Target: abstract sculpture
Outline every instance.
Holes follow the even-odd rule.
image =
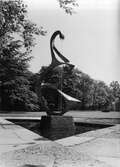
[[[48,108],[46,104],[46,100],[42,94],[43,80],[45,79],[46,75],[50,74],[48,73],[50,72],[56,67],[63,64],[70,66],[72,70],[74,67],[74,65],[70,64],[68,59],[61,54],[57,49],[55,46],[54,41],[55,43],[55,39],[57,36],[62,40],[64,39],[64,35],[60,32],[62,31],[55,31],[51,37],[50,42],[50,47],[52,60],[50,65],[47,68],[40,76],[38,81],[37,82],[36,86],[38,97],[45,109],[48,116],[49,115],[62,115],[66,112],[68,111],[66,110],[57,112],[53,111],[52,111]],[[56,59],[55,52],[57,55],[61,60],[60,62],[57,58]],[[49,86],[50,88],[50,83]],[[52,85],[51,86],[52,88]]]

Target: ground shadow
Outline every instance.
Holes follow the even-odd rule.
[[[23,165],[18,167],[47,167],[44,165],[36,165],[27,164]]]

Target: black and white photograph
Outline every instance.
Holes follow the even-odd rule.
[[[120,167],[120,0],[0,0],[0,167]]]

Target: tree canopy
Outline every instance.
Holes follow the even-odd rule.
[[[48,67],[42,67],[39,73],[34,74],[28,70],[28,64],[31,59],[30,53],[32,50],[32,48],[35,44],[35,35],[45,35],[46,33],[42,27],[38,28],[37,25],[30,21],[27,16],[27,9],[25,5],[22,0],[7,0],[9,1],[0,0],[0,110],[10,110],[38,111],[40,108],[40,101],[38,101],[38,96],[36,91],[35,93],[35,82],[44,71]],[[63,68],[59,67],[55,69],[48,74],[43,82],[53,84],[57,88],[70,95],[80,100],[82,104],[76,109],[87,110],[113,110],[113,104],[116,105],[117,103],[117,108],[114,107],[114,110],[120,110],[120,85],[118,81],[112,81],[109,86],[102,81],[95,80],[88,75],[79,70],[75,68],[71,70],[70,66],[64,66]],[[71,14],[73,13],[73,7],[78,5],[75,0],[58,0],[60,6],[66,13]]]
[[[28,70],[28,63],[31,58],[30,54],[29,54],[32,50],[32,48],[35,44],[35,35],[45,35],[47,31],[44,31],[43,27],[38,28],[36,24],[29,20],[27,16],[27,7],[22,0],[10,0],[6,1],[4,0],[0,0],[0,109],[3,110],[28,110],[32,111],[37,109],[39,108],[38,104],[38,99],[36,94],[31,88],[30,82],[29,79],[31,75],[29,71]],[[72,4],[74,7],[76,3],[72,0],[68,1],[64,0],[64,1],[59,0],[60,7],[64,9],[66,13],[72,14],[72,8],[67,5]]]
[[[61,90],[65,93],[80,100],[82,102],[81,103],[77,109],[86,110],[98,110],[109,111],[115,109],[113,108],[113,104],[115,101],[115,96],[119,95],[117,93],[113,93],[113,88],[110,88],[112,87],[107,85],[102,81],[100,81],[92,79],[90,76],[84,73],[78,69],[74,68],[72,71],[69,67],[70,66],[65,66],[63,67],[58,67],[49,73],[44,80],[44,83],[48,83]],[[35,90],[35,78],[39,77],[39,75],[44,72],[44,70],[48,67],[42,67],[39,73],[39,74],[35,74],[35,76],[31,83],[31,85],[34,87],[31,89]],[[120,86],[118,82],[117,83],[117,87]],[[52,97],[54,98],[54,94]],[[115,84],[114,87],[116,87]]]
[[[37,28],[35,24],[28,20],[26,7],[22,1],[21,0],[17,0],[13,1],[12,0],[6,1],[0,0],[0,86],[1,106],[1,110],[33,110],[38,107],[37,104],[37,97],[35,93],[30,90],[30,84],[26,77],[28,73],[28,62],[31,58],[29,54],[31,51],[31,47],[35,45],[34,44],[35,35],[45,35],[45,32],[41,29]]]

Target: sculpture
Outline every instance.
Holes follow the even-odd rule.
[[[60,32],[62,31],[55,31],[51,37],[50,42],[50,47],[52,60],[50,65],[47,68],[44,73],[41,74],[39,80],[37,81],[36,86],[37,90],[36,90],[38,93],[38,97],[42,104],[42,106],[44,106],[47,113],[47,115],[62,115],[66,112],[68,111],[66,110],[57,112],[57,114],[55,111],[51,111],[47,106],[46,104],[46,100],[42,95],[42,90],[41,92],[43,81],[46,75],[56,67],[63,64],[69,65],[71,68],[72,70],[74,67],[74,65],[70,64],[68,59],[61,54],[57,49],[54,44],[55,39],[58,35],[61,40],[65,39],[64,38],[64,35]],[[55,53],[57,54],[62,61],[61,62],[56,58]],[[50,88],[50,85],[49,86]],[[52,85],[51,86],[52,88]]]
[[[56,66],[60,65],[64,63],[67,63],[65,64],[69,63],[69,60],[62,55],[57,49],[54,44],[55,39],[59,34],[59,37],[62,41],[64,39],[64,35],[59,31],[55,31],[57,32],[54,32],[50,40],[50,44],[51,54],[52,59],[51,66],[55,67]],[[62,59],[63,62],[58,61],[56,57],[55,58],[54,50],[56,52],[58,56]]]

